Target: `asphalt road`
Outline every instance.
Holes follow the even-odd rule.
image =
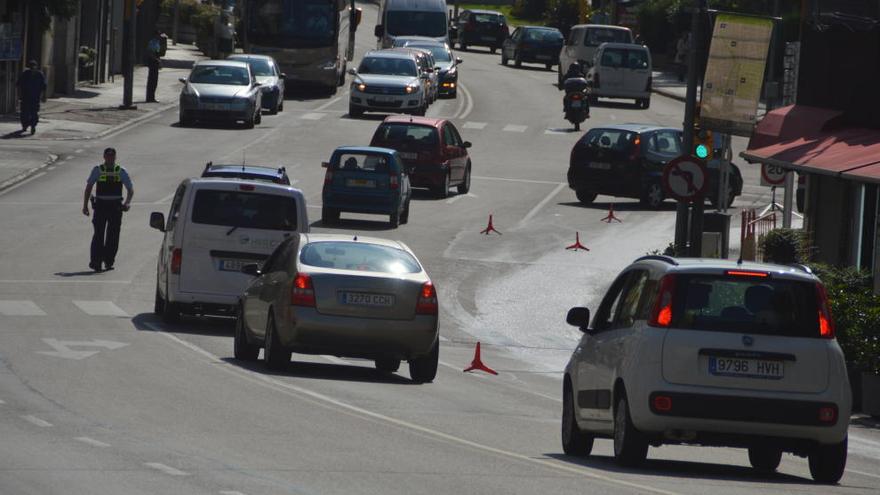
[[[579,134],[567,131],[554,74],[539,67],[503,68],[496,54],[465,52],[460,98],[436,103],[428,114],[453,118],[472,147],[474,181],[471,194],[440,200],[419,193],[412,204],[411,223],[389,231],[383,217],[347,216],[334,230],[320,226],[321,164],[336,146],[367,143],[381,116],[349,120],[345,91],[328,98],[297,91],[279,116],[266,116],[256,129],[178,128],[173,110],[102,141],[47,143],[62,159],[47,173],[0,194],[0,448],[0,494],[108,494],[449,493],[591,493],[602,494],[877,493],[880,485],[879,430],[854,424],[851,431],[849,469],[838,488],[812,484],[805,460],[785,455],[778,475],[753,474],[743,450],[684,447],[652,448],[644,469],[621,469],[612,462],[610,441],[596,441],[595,455],[584,461],[564,456],[559,442],[560,371],[580,335],[564,324],[564,313],[573,304],[594,307],[612,277],[635,257],[664,246],[673,238],[674,204],[658,212],[642,210],[635,201],[613,200],[620,224],[601,223],[610,199],[601,197],[593,207],[581,207],[564,184],[569,151]],[[217,318],[164,325],[152,313],[159,234],[147,226],[150,211],[166,211],[178,181],[199,174],[206,161],[282,164],[306,195],[314,230],[376,235],[403,240],[413,248],[438,286],[441,303],[441,370],[434,384],[412,385],[405,371],[389,377],[375,373],[371,362],[299,354],[284,373],[267,373],[260,363],[246,367],[232,359],[231,323]],[[113,145],[135,181],[136,200],[125,220],[116,271],[92,275],[87,268],[91,224],[80,212],[83,181],[106,145]],[[637,121],[680,126],[683,105],[656,95],[649,110],[637,110],[627,104],[595,107],[589,125]],[[482,341],[485,361],[501,373],[496,376],[463,373],[476,341]],[[366,4],[357,57],[374,44],[375,7]],[[737,205],[764,202],[755,168],[744,168],[749,192]],[[490,213],[503,236],[480,236]],[[565,252],[577,231],[590,252]]]

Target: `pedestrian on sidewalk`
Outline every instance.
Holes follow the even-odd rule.
[[[148,68],[148,75],[146,89],[146,102],[157,102],[155,95],[158,83],[158,77],[161,64],[161,58],[165,53],[165,46],[167,46],[163,41],[163,33],[158,29],[154,31],[154,36],[149,40],[146,52],[146,64]]]
[[[227,12],[222,12],[219,17],[215,20],[214,29],[215,40],[218,54],[218,58],[223,59],[234,52],[234,44],[235,30],[231,20]]]
[[[121,227],[122,213],[129,210],[133,194],[132,182],[127,171],[116,163],[116,151],[113,147],[104,149],[104,163],[94,167],[89,175],[84,193],[83,214],[89,216],[89,202],[91,202],[94,212],[92,219],[94,230],[91,246],[89,267],[100,273],[104,269],[112,271],[118,249]],[[92,188],[97,185],[95,197],[91,196]],[[126,197],[123,203],[123,185],[127,191]]]
[[[47,88],[47,85],[45,77],[38,67],[38,63],[34,60],[28,61],[28,68],[19,77],[17,81],[17,86],[19,90],[20,106],[20,119],[23,133],[30,127],[32,136],[35,132],[35,129],[39,119],[38,113],[41,100]]]

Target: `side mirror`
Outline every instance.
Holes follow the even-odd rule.
[[[287,79],[287,74],[285,73],[280,73],[279,77],[282,79]]]
[[[374,35],[378,38],[380,38],[384,36],[385,32],[384,26],[382,25],[376,25],[374,29]]]
[[[153,228],[162,232],[166,231],[165,230],[165,221],[164,214],[160,212],[152,212],[150,216],[149,225]]]
[[[357,69],[353,68],[351,68],[347,71],[349,75],[357,75]]]
[[[574,307],[569,310],[565,321],[570,325],[578,327],[581,331],[586,332],[589,326],[590,313],[589,309],[582,307]]]
[[[354,17],[354,26],[357,27],[361,23],[362,17],[362,13],[363,13],[362,9],[358,7],[359,8],[355,8]]]
[[[456,57],[455,59],[455,63],[457,64],[461,64],[463,63],[463,59],[459,57]]]
[[[253,81],[253,85],[258,87],[264,85],[261,82],[257,81]]]
[[[181,78],[178,78],[179,82],[184,83],[184,85],[187,81],[187,78],[183,77],[179,77]]]
[[[321,167],[324,168],[330,168],[330,162],[325,161],[321,163]]]
[[[255,277],[261,274],[260,268],[259,270],[259,265],[254,263],[249,263],[251,264],[246,264],[241,267],[241,273]]]
[[[463,142],[462,147],[468,149],[466,148],[471,148],[472,144],[472,143],[468,141],[464,141],[466,142]]]

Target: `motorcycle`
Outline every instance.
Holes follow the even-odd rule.
[[[565,115],[565,119],[573,124],[575,131],[580,131],[580,123],[584,122],[589,116],[589,95],[588,82],[585,77],[581,67],[576,67],[574,63],[569,70],[563,83],[565,94],[563,101],[563,108]]]

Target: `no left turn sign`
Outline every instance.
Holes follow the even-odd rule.
[[[705,163],[697,158],[685,155],[672,160],[664,167],[662,180],[664,189],[670,196],[680,201],[691,202],[704,194],[708,183]]]
[[[785,181],[786,173],[788,172],[785,168],[775,165],[771,165],[764,163],[761,167],[761,185],[770,187],[783,186]]]

